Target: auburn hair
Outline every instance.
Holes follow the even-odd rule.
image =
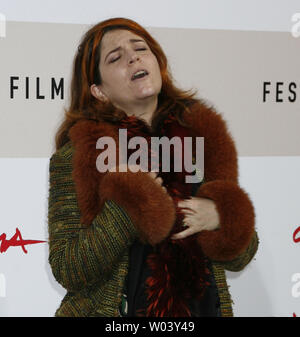
[[[93,83],[97,85],[101,84],[101,75],[99,69],[101,45],[102,38],[106,32],[117,29],[123,29],[128,30],[141,37],[145,40],[152,52],[156,57],[159,65],[162,79],[162,89],[158,96],[158,104],[152,120],[152,127],[155,128],[161,119],[172,110],[175,114],[178,121],[181,125],[188,126],[182,119],[182,114],[183,110],[189,110],[189,106],[197,100],[194,97],[196,93],[189,90],[183,90],[176,87],[173,83],[172,75],[170,73],[166,56],[158,42],[140,25],[136,22],[130,19],[124,18],[112,18],[103,21],[91,27],[84,35],[81,40],[74,58],[70,90],[70,103],[69,107],[64,109],[64,118],[55,135],[55,145],[57,150],[65,144],[69,140],[68,133],[70,128],[80,119],[91,119],[99,121],[106,121],[112,123],[117,123],[126,115],[125,112],[115,107],[109,102],[103,102],[97,99],[91,94],[90,87]]]

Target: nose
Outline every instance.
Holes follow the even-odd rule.
[[[140,58],[137,54],[136,52],[132,52],[129,56],[128,63],[129,65],[139,60]]]

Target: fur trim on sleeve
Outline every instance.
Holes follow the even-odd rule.
[[[198,197],[208,198],[214,200],[220,217],[220,229],[212,231],[203,231],[198,234],[197,239],[205,254],[212,259],[216,261],[228,261],[233,259],[241,253],[248,247],[254,232],[255,215],[253,206],[247,193],[235,183],[228,181],[216,180],[208,183],[201,186],[196,195]]]
[[[111,199],[125,209],[137,230],[141,241],[153,245],[163,241],[169,234],[174,224],[176,216],[175,206],[172,200],[147,172],[110,172],[100,173],[97,169],[96,164],[97,156],[102,152],[96,146],[96,142],[100,137],[107,136],[113,137],[118,144],[118,133],[116,128],[110,124],[103,122],[99,123],[88,120],[84,120],[76,123],[70,130],[70,137],[75,147],[73,162],[73,172],[72,174],[77,194],[78,203],[81,213],[81,220],[83,224],[87,226],[91,225],[92,221],[101,210],[105,201]],[[118,146],[116,150],[118,154]]]
[[[138,172],[134,173],[130,171],[126,172],[108,172],[103,179],[99,187],[99,191],[102,200],[111,199],[126,210],[137,230],[141,241],[153,245],[157,244],[167,238],[175,222],[175,207],[173,201],[161,187],[146,172]]]
[[[255,214],[253,205],[247,193],[239,186],[238,179],[238,167],[237,152],[234,141],[225,120],[220,113],[216,112],[214,108],[210,107],[203,101],[199,101],[199,103],[194,105],[191,109],[192,114],[186,114],[185,119],[190,124],[194,136],[199,136],[204,137],[204,171],[205,183],[201,185],[195,197],[209,198],[215,201],[220,218],[220,229],[213,231],[204,231],[199,234],[197,239],[206,255],[217,261],[229,261],[245,250],[249,244],[254,233]]]

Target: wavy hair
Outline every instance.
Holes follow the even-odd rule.
[[[115,123],[119,121],[126,115],[125,112],[115,107],[109,102],[103,102],[97,99],[91,94],[90,87],[93,83],[97,85],[101,84],[101,75],[99,69],[101,45],[102,38],[106,32],[117,29],[123,29],[128,30],[141,37],[145,40],[151,50],[156,57],[159,65],[162,79],[162,89],[158,96],[158,104],[152,120],[152,127],[155,128],[159,123],[162,118],[172,110],[175,114],[178,121],[181,125],[187,125],[182,118],[182,114],[183,110],[189,110],[189,106],[197,100],[194,97],[196,93],[189,90],[183,90],[176,87],[173,83],[172,75],[170,73],[166,56],[158,42],[140,25],[135,21],[125,18],[113,18],[103,21],[91,27],[84,35],[81,40],[74,58],[70,90],[70,103],[69,107],[64,109],[64,118],[55,135],[55,145],[57,150],[61,147],[69,140],[68,133],[70,127],[80,119],[90,119]]]

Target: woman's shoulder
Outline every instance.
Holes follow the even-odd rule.
[[[74,146],[79,146],[83,144],[87,144],[95,141],[100,137],[107,136],[116,137],[116,127],[114,124],[100,120],[83,119],[76,122],[70,129],[68,133],[69,138]]]
[[[201,130],[207,134],[212,133],[212,134],[219,133],[228,133],[228,127],[227,122],[224,116],[219,112],[216,109],[213,105],[202,99],[196,99],[186,110],[184,114],[184,120],[190,125],[192,129],[199,131]]]
[[[217,110],[213,104],[211,104],[207,101],[199,98],[200,99],[194,99],[192,103],[188,105],[188,109],[186,109],[184,116],[187,119],[198,119],[200,118],[204,120],[220,120],[224,119],[221,113],[217,111]]]
[[[67,160],[71,160],[74,151],[74,147],[71,141],[69,140],[62,146],[54,152],[50,158],[50,162],[56,160],[60,159]]]
[[[115,125],[111,123],[107,122],[88,119],[79,120],[69,129],[66,143],[54,152],[50,158],[50,162],[60,162],[71,163],[73,156],[76,150],[77,157],[81,159],[87,156],[93,152],[95,148],[97,142],[99,138],[104,137],[111,137],[117,139],[118,132]]]

